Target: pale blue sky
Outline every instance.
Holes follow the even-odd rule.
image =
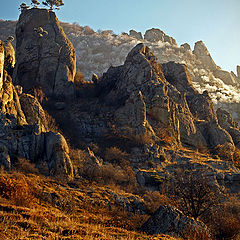
[[[144,33],[148,29],[153,27],[158,28],[176,39],[179,45],[187,41],[193,48],[195,42],[203,39],[217,65],[229,71],[236,71],[236,65],[240,65],[240,0],[84,0],[64,0],[65,5],[57,13],[58,18],[62,21],[71,23],[76,22],[83,26],[87,25],[95,30],[102,29],[112,29],[115,33],[128,32],[131,28]],[[19,15],[18,6],[23,2],[30,3],[30,0],[1,0],[0,19],[9,20],[17,20]]]

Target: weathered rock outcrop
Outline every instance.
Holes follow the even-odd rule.
[[[63,136],[59,133],[47,132],[45,113],[36,98],[28,94],[22,93],[22,89],[19,86],[15,88],[12,83],[12,79],[5,69],[8,65],[4,65],[5,57],[3,44],[0,41],[0,165],[3,165],[7,169],[11,169],[12,160],[10,159],[17,157],[22,157],[35,162],[37,166],[42,162],[46,162],[48,166],[48,174],[54,174],[69,177],[73,177],[73,168],[68,154],[69,152],[67,144]]]
[[[202,41],[198,41],[197,43],[196,41],[193,52],[202,63],[203,65],[206,69],[211,69],[209,70],[214,71],[218,69],[217,66],[213,60],[208,50],[205,45]]]
[[[191,51],[191,48],[189,44],[187,43],[185,43],[180,46],[181,47],[185,50],[187,51]]]
[[[142,93],[139,91],[138,93],[134,91],[126,101],[123,107],[120,107],[115,113],[115,120],[118,125],[118,128],[124,133],[131,136],[135,136],[144,138],[148,138],[150,139],[155,136],[154,132],[152,128],[148,122],[146,116],[146,105],[143,99]]]
[[[155,234],[167,234],[173,236],[182,237],[185,233],[186,235],[192,231],[201,232],[206,232],[207,234],[207,227],[201,222],[195,220],[191,218],[187,217],[180,211],[174,207],[163,205],[165,206],[160,206],[156,212],[145,222],[141,228],[141,230],[147,233],[152,235]]]
[[[238,124],[232,118],[231,114],[224,110],[220,108],[219,108],[216,113],[217,113],[218,122],[220,126],[228,132],[231,136],[236,147],[239,148],[240,148],[240,130]]]
[[[148,132],[151,127],[153,131],[157,136],[160,129],[165,129],[175,142],[179,142],[196,148],[207,147],[214,149],[218,145],[232,151],[234,148],[234,144],[230,135],[218,125],[212,102],[207,92],[201,94],[196,91],[193,86],[186,66],[172,62],[160,65],[150,49],[143,44],[138,44],[128,55],[124,64],[119,67],[112,67],[99,81],[99,87],[102,91],[101,93],[107,103],[118,108],[115,115],[118,126],[128,129],[135,133],[139,132],[139,125],[142,132]],[[137,94],[140,90],[142,97]]]
[[[39,126],[35,124],[36,125],[24,125],[18,124],[17,120],[13,116],[9,116],[9,117],[1,112],[0,115],[0,128],[1,126],[0,136],[2,155],[4,155],[4,159],[1,159],[0,164],[5,166],[7,169],[11,169],[11,158],[16,156],[28,159],[32,162],[34,162],[37,166],[43,162],[46,162],[48,167],[48,172],[45,174],[53,175],[57,175],[65,177],[73,177],[73,169],[71,161],[68,155],[69,152],[68,147],[64,138],[61,134],[50,132],[45,132],[39,133]]]
[[[48,130],[47,127],[47,121],[44,110],[43,109],[41,105],[35,97],[29,94],[22,93],[20,96],[20,101],[22,109],[26,118],[28,124],[33,125],[37,124],[39,127],[40,132],[45,132]]]
[[[142,33],[141,32],[137,32],[134,30],[130,30],[129,32],[129,36],[131,36],[139,40],[143,40]]]
[[[18,122],[22,124],[26,123],[26,120],[21,108],[18,95],[12,83],[12,79],[11,78],[5,69],[5,54],[4,45],[0,40],[0,109],[3,113],[10,114],[14,115],[14,116],[18,121]]]
[[[144,35],[144,39],[149,41],[152,42],[159,42],[157,41],[167,42],[172,45],[177,45],[176,40],[171,37],[167,35],[162,31],[159,29],[154,28],[147,30]]]
[[[229,72],[219,69],[218,69],[213,72],[214,76],[220,79],[225,83],[229,85],[233,85],[234,86],[239,84],[240,82],[239,80],[233,72]]]
[[[67,38],[59,24],[59,22],[54,12],[46,9],[40,9],[35,8],[23,11],[16,26],[16,64],[14,72],[14,83],[22,86],[25,92],[31,91],[32,89],[40,86],[47,96],[53,96],[61,98],[70,98],[74,97],[74,86],[73,82],[76,71],[76,60],[75,51],[71,43]]]
[[[5,54],[4,52],[5,58],[4,65],[5,65],[4,67],[8,74],[12,77],[13,72],[15,64],[15,51],[12,45],[11,41],[8,40],[2,44],[4,44],[4,48]]]

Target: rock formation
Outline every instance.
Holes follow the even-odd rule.
[[[159,128],[165,129],[174,141],[183,143],[184,145],[199,148],[204,146],[214,150],[218,145],[226,151],[233,151],[235,146],[229,133],[218,125],[212,102],[207,92],[201,94],[196,91],[193,86],[186,66],[172,62],[161,65],[157,62],[157,59],[147,46],[143,44],[138,44],[128,55],[124,64],[119,67],[111,68],[99,80],[99,86],[102,91],[101,93],[107,103],[118,108],[115,113],[115,117],[117,125],[125,129],[129,128],[132,132],[139,133],[139,129],[144,133],[149,132],[151,136],[158,135]]]
[[[63,136],[59,133],[47,132],[46,119],[45,114],[38,100],[29,94],[22,93],[22,89],[19,86],[15,88],[12,83],[12,80],[5,69],[4,65],[5,59],[4,48],[2,42],[0,42],[0,99],[0,157],[1,155],[0,165],[3,165],[7,169],[11,169],[12,161],[13,158],[20,157],[33,161],[37,166],[43,162],[47,163],[48,169],[47,174],[55,174],[72,178],[73,174],[73,170],[71,161],[68,155],[69,152],[67,144]]]
[[[238,124],[232,118],[231,114],[224,110],[220,108],[216,111],[218,120],[220,126],[228,132],[231,136],[236,147],[240,149],[240,130]]]
[[[167,35],[162,31],[158,29],[153,28],[148,30],[147,30],[144,36],[144,39],[149,41],[152,42],[157,42],[159,41],[166,42],[172,45],[177,45],[176,42],[176,40],[171,37]]]
[[[4,67],[5,69],[12,78],[13,71],[15,64],[15,51],[10,40],[7,40],[7,41],[2,44],[4,44],[5,60]]]
[[[141,32],[137,32],[134,30],[130,30],[129,32],[129,36],[131,36],[139,40],[143,40],[142,33]]]
[[[75,51],[71,43],[67,38],[59,24],[59,22],[54,12],[46,9],[40,9],[34,8],[32,9],[23,11],[20,16],[16,28],[16,66],[14,72],[14,83],[22,86],[25,92],[28,92],[35,88],[41,87],[47,96],[54,96],[60,98],[72,98],[74,95],[74,87],[73,82],[76,71],[76,60]]]
[[[213,71],[217,70],[217,66],[213,60],[208,50],[205,45],[202,41],[198,41],[197,43],[196,41],[193,52],[202,63],[204,66],[206,68],[212,71]]]
[[[207,227],[201,222],[195,220],[191,218],[187,217],[180,211],[174,207],[164,205],[159,207],[149,219],[145,222],[141,228],[141,230],[151,235],[156,234],[167,234],[171,236],[182,237],[185,232],[186,235],[192,231],[199,232],[206,232],[208,235],[207,231]]]
[[[185,43],[180,46],[181,47],[186,50],[189,51],[191,51],[191,48],[189,44],[187,43]]]
[[[240,66],[237,66],[237,75],[240,80]]]

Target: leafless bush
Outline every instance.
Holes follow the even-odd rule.
[[[37,97],[37,100],[42,104],[46,99],[47,101],[47,98],[41,87],[36,87],[34,88],[33,89],[33,94],[36,99]]]
[[[0,194],[2,197],[7,199],[11,201],[15,204],[21,206],[27,206],[27,207],[31,205],[34,198],[33,192],[33,188],[30,184],[26,179],[24,175],[11,176],[7,174],[0,176]]]
[[[39,172],[34,163],[31,163],[30,160],[29,160],[25,158],[20,158],[20,157],[16,160],[18,161],[14,164],[14,168],[18,171],[24,173],[28,173],[39,174]]]
[[[45,126],[48,131],[57,132],[59,132],[59,128],[57,124],[55,119],[45,110],[44,113],[45,111],[45,120],[46,118]]]
[[[119,163],[129,155],[125,152],[116,147],[109,147],[111,148],[107,148],[105,154],[105,160],[111,163]]]
[[[207,212],[211,210],[211,208],[219,202],[219,198],[217,193],[210,184],[206,176],[202,173],[198,171],[179,171],[175,176],[170,188],[176,199],[178,203],[178,208],[183,211],[183,213],[196,219]]]
[[[238,199],[234,198],[212,209],[209,213],[204,216],[203,215],[203,220],[205,223],[211,230],[216,239],[239,239],[236,237],[240,235],[240,203]]]

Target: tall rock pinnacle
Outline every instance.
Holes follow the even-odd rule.
[[[74,87],[73,82],[76,71],[76,60],[75,51],[71,43],[66,36],[59,24],[59,22],[54,12],[46,9],[40,9],[34,8],[32,9],[23,11],[20,16],[16,28],[16,65],[13,78],[15,83],[23,86],[24,91],[28,92],[29,91],[36,87],[41,87],[44,93],[48,96],[52,96],[64,98],[70,98],[74,96]]]

